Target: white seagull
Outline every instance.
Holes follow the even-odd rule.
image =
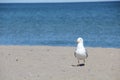
[[[78,61],[78,65],[80,65],[79,62],[79,60],[83,60],[84,64],[83,65],[85,64],[85,60],[88,56],[87,51],[84,47],[83,40],[80,36],[77,40],[77,44],[78,42],[76,49],[74,53],[74,55],[77,59]]]

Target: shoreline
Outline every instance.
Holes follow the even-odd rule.
[[[74,66],[72,65],[77,65],[77,61],[73,54],[75,49],[75,47],[71,47],[53,46],[18,46],[11,45],[13,46],[8,46],[4,45],[6,46],[0,46],[0,64],[1,62],[0,69],[0,79],[3,80],[90,80],[119,80],[120,78],[120,62],[119,64],[120,56],[120,49],[112,48],[98,48],[86,47],[88,51],[88,58],[87,58],[85,66]]]
[[[50,45],[0,45],[0,47],[69,47],[73,48],[71,47],[76,48],[76,46],[61,46],[57,45],[59,46],[53,45],[54,46]],[[101,48],[110,49],[120,49],[119,47],[97,47],[87,46],[83,46],[86,48],[99,48],[103,49]]]

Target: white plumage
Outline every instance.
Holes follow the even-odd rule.
[[[79,64],[79,60],[83,60],[85,65],[85,60],[88,56],[86,49],[84,48],[83,39],[79,37],[77,40],[77,44],[78,42],[76,49],[74,53],[74,56],[77,58],[78,62],[78,66]]]

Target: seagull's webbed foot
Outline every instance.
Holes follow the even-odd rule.
[[[85,66],[85,64],[79,64],[76,66]]]
[[[84,63],[80,64],[79,59],[78,62],[77,66],[84,66],[85,65],[85,61],[84,59]]]

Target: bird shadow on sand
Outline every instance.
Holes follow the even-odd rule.
[[[86,65],[84,64],[79,64],[75,65],[70,65],[73,67],[81,67]]]

